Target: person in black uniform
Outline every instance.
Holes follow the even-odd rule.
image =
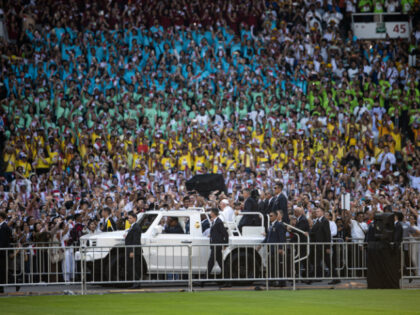
[[[0,212],[0,248],[9,248],[12,240],[12,233],[6,221],[7,216],[5,212]],[[4,287],[1,285],[6,283],[6,280],[8,275],[8,271],[6,267],[7,265],[7,259],[8,255],[7,250],[0,250],[0,294],[4,292]]]
[[[287,199],[284,193],[283,192],[283,184],[280,182],[275,185],[275,196],[276,196],[271,210],[279,211],[279,209],[282,213],[282,218],[283,222],[288,223],[290,222],[288,214],[288,210]]]
[[[368,227],[368,230],[365,236],[364,242],[372,242],[377,241],[376,237],[375,236],[375,222],[376,221],[372,220]]]
[[[140,280],[141,270],[141,247],[127,247],[126,251],[127,271],[127,280]],[[137,220],[137,215],[132,211],[128,213],[128,220],[131,225],[127,232],[125,239],[125,246],[134,245],[141,245],[141,228]],[[131,288],[139,288],[140,284],[135,282]]]
[[[104,221],[101,227],[101,231],[104,232],[112,232],[117,230],[117,228],[116,224],[111,215],[112,212],[110,208],[104,208],[102,211],[102,216],[104,220]]]
[[[228,244],[229,240],[229,236],[226,230],[222,221],[218,216],[220,211],[216,208],[212,208],[210,211],[210,218],[211,222],[210,233],[210,244]],[[208,259],[207,275],[210,275],[216,261],[221,269],[222,269],[222,273],[226,274],[226,271],[223,265],[222,246],[210,246],[211,251],[209,261]]]
[[[263,215],[263,219],[264,227],[266,230],[267,232],[267,228],[269,224],[268,216],[270,212],[269,205],[269,201],[266,197],[266,193],[263,191],[259,191],[258,211]]]
[[[274,210],[274,203],[276,199],[276,197],[273,191],[274,190],[268,190],[266,193],[266,198],[268,206],[266,207],[268,208],[267,211],[270,212],[273,208]]]
[[[321,277],[325,276],[323,269],[326,264],[331,272],[332,269],[332,276],[335,277],[336,271],[330,267],[332,266],[330,257],[331,249],[331,245],[327,244],[322,245],[311,245],[311,258],[312,266],[314,273],[315,277]],[[331,235],[329,222],[324,216],[324,210],[321,208],[316,208],[316,218],[311,230],[309,234],[310,236],[311,243],[331,243]]]
[[[252,191],[252,192],[248,189],[244,189],[243,193],[245,201],[244,208],[242,212],[246,213],[247,212],[258,212],[258,201],[257,203],[258,195],[258,191],[256,190]],[[244,215],[241,219],[238,225],[238,228],[241,233],[242,231],[242,227],[245,226],[255,226],[259,225],[259,219],[258,215]]]
[[[307,236],[309,232],[309,224],[304,212],[303,208],[299,207],[294,208],[294,213],[296,217],[296,223],[295,227],[298,229],[303,231],[305,233],[296,232],[298,231],[293,231],[294,235],[293,239],[292,237],[292,242],[297,242],[298,240],[297,234],[298,236],[299,234],[299,239],[301,243],[305,243],[307,240]]]
[[[283,256],[285,252],[283,245],[273,245],[276,244],[282,244],[286,243],[286,227],[281,221],[281,213],[275,211],[271,211],[269,216],[270,220],[270,226],[267,233],[263,243],[272,244],[268,246],[268,254],[270,258],[270,277],[274,278],[278,278],[284,276],[284,269],[282,265],[283,260]],[[272,282],[273,286],[279,286],[284,287],[286,284],[284,280],[279,281],[281,282],[276,281]]]
[[[400,268],[405,266],[401,266],[401,244],[403,240],[403,224],[402,226],[403,214],[400,212],[394,212],[394,229],[392,242],[391,249],[393,253],[392,257],[394,261],[392,265],[400,267],[395,268],[395,278],[400,280],[401,276],[401,270]]]

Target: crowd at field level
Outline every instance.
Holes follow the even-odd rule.
[[[180,208],[186,195],[185,181],[194,174],[221,173],[226,178],[227,195],[230,205],[238,211],[243,207],[242,191],[245,187],[263,190],[263,199],[273,197],[275,182],[282,182],[293,213],[293,206],[302,206],[309,220],[318,204],[337,218],[340,214],[339,196],[344,192],[352,193],[352,213],[369,210],[382,211],[388,204],[408,215],[419,210],[419,109],[418,70],[409,63],[409,56],[415,54],[420,37],[418,24],[409,40],[359,41],[350,32],[343,36],[338,27],[347,16],[341,6],[301,3],[292,6],[254,1],[246,10],[242,3],[179,2],[165,7],[156,2],[153,6],[156,14],[149,14],[147,2],[143,7],[94,4],[79,12],[78,2],[52,15],[47,11],[23,9],[17,1],[15,11],[6,9],[6,15],[21,32],[11,38],[21,45],[5,44],[2,48],[2,90],[7,96],[1,103],[4,138],[4,175],[0,186],[1,206],[8,214],[8,221],[18,242],[37,241],[42,233],[59,239],[66,244],[74,224],[74,215],[80,213],[84,224],[100,220],[100,210],[107,207],[123,229],[128,210],[145,211],[152,208]],[[191,195],[192,206],[217,206],[218,202]],[[209,12],[201,16],[196,13],[199,8]],[[167,9],[176,16],[165,19]],[[184,12],[179,4],[190,8]]]

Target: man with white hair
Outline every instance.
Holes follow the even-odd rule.
[[[224,199],[220,201],[220,209],[222,210],[222,214],[221,219],[225,222],[234,222],[234,211],[231,206],[230,208],[229,201],[226,199]]]

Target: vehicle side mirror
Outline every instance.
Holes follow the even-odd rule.
[[[152,236],[154,237],[162,233],[163,229],[162,230],[162,226],[159,225],[159,226],[154,227],[152,230]]]

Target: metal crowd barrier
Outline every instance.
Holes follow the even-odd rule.
[[[410,286],[414,279],[420,280],[420,238],[412,238],[410,239],[405,239],[401,244],[401,281],[401,287],[403,287],[405,282],[404,280],[408,280]]]
[[[87,285],[110,285],[157,284],[166,285],[170,284],[185,285],[191,292],[194,286],[212,282],[229,284],[241,282],[252,282],[266,287],[287,285],[294,290],[298,281],[307,283],[322,280],[365,280],[367,276],[366,257],[367,244],[363,242],[336,240],[330,243],[240,244],[235,245],[183,244],[123,246],[113,248],[96,246],[84,247],[41,247],[0,249],[0,270],[3,274],[0,279],[4,286],[26,286],[72,284],[81,285],[81,294],[87,293]],[[401,246],[402,280],[420,279],[420,240],[404,241]]]
[[[77,283],[77,279],[81,276],[76,271],[74,259],[74,252],[79,248],[73,247],[49,246],[29,246],[27,247],[20,247],[0,249],[0,272],[2,273],[0,281],[7,286],[23,286],[45,284],[50,284]]]

